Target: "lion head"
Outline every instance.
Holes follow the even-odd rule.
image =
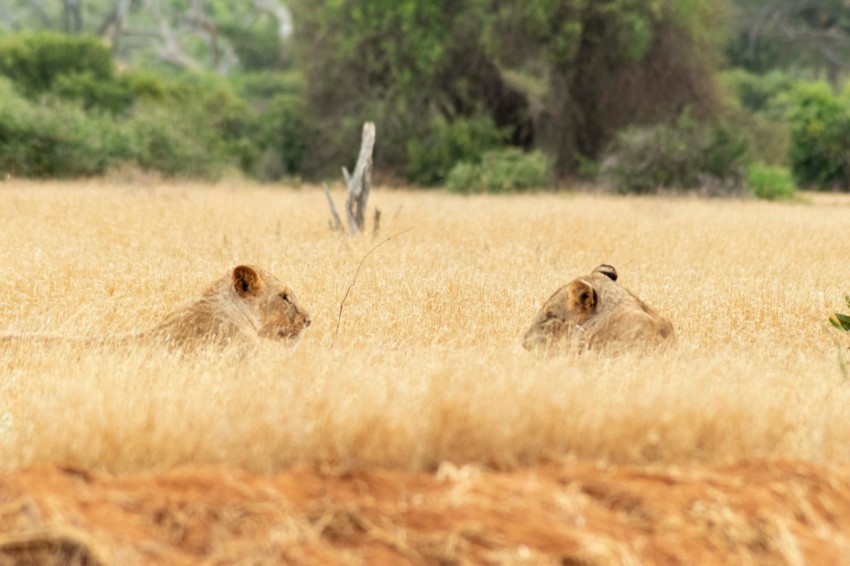
[[[561,287],[545,302],[522,339],[524,348],[531,350],[549,347],[561,341],[568,341],[572,338],[579,339],[583,329],[581,325],[593,315],[599,300],[599,294],[592,281],[601,275],[613,281],[617,279],[616,269],[610,265],[604,264],[596,268],[592,274],[584,278],[578,278]]]
[[[259,337],[273,339],[291,339],[296,337],[311,324],[310,315],[298,305],[295,295],[290,288],[268,273],[257,267],[241,265],[232,270],[231,277],[236,294],[248,305],[257,322],[256,329]]]

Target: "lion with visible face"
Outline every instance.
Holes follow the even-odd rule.
[[[559,347],[572,351],[599,350],[614,352],[636,348],[652,349],[665,346],[676,341],[672,323],[645,303],[630,291],[617,283],[618,275],[614,267],[604,264],[597,267],[591,274],[574,280],[560,288],[546,301],[524,336],[523,345],[528,350],[552,350]]]
[[[145,332],[127,336],[82,339],[85,343],[97,345],[147,343],[159,343],[185,350],[193,350],[202,346],[223,347],[231,345],[252,345],[263,339],[286,341],[297,337],[312,322],[309,314],[298,305],[291,289],[260,267],[240,265],[215,282],[197,299],[186,304],[166,317],[162,323]],[[36,341],[53,342],[67,339],[61,336],[39,335],[0,336],[0,341]]]
[[[296,338],[312,322],[309,314],[298,305],[291,289],[267,272],[258,267],[240,265],[210,286],[200,297],[167,316],[163,322],[154,328],[141,334],[141,338],[165,342],[185,349],[204,344],[224,346],[236,343],[254,343],[259,339],[286,340]]]

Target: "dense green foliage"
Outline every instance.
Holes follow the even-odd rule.
[[[81,74],[85,74],[95,81],[109,80],[113,78],[113,64],[110,51],[104,42],[94,37],[82,36],[71,36],[50,32],[28,33],[0,38],[0,74],[10,78],[23,93],[30,96],[42,93],[49,90],[59,78]]]
[[[456,164],[463,163],[470,165],[480,164],[482,153],[500,146],[505,136],[498,129],[489,118],[484,117],[475,119],[461,117],[449,122],[443,118],[435,117],[433,126],[423,139],[417,138],[409,141],[407,146],[408,166],[408,178],[414,182],[426,185],[444,184],[449,173]]]
[[[75,177],[101,174],[122,158],[127,156],[128,140],[108,119],[88,115],[74,105],[58,101],[50,104],[33,104],[16,92],[8,80],[0,78],[0,159],[0,173],[29,177]]]
[[[850,139],[850,89],[841,88],[848,73],[839,61],[850,54],[850,11],[842,0],[809,3],[784,0],[510,0],[358,0],[241,2],[237,0],[162,0],[154,10],[149,3],[90,0],[83,2],[43,3],[9,0],[0,13],[0,77],[5,77],[0,105],[0,172],[29,176],[93,176],[126,162],[167,175],[212,178],[232,170],[262,180],[332,176],[355,159],[362,122],[372,119],[378,126],[375,166],[422,186],[447,184],[458,191],[504,191],[549,184],[556,177],[597,175],[627,193],[668,189],[723,194],[749,189],[764,198],[780,198],[795,186],[850,190],[850,162],[845,155]],[[783,177],[782,168],[792,171],[794,183]]]
[[[799,183],[824,188],[840,188],[846,190],[850,187],[850,160],[848,160],[848,147],[850,147],[850,90],[836,95],[827,83],[810,83],[801,85],[792,91],[787,116],[791,134],[790,164]]]
[[[846,61],[850,53],[850,6],[845,0],[822,0],[807,2],[788,0],[736,0],[737,17],[730,21],[730,40],[727,44],[726,53],[731,65],[762,74],[778,69],[793,69],[810,78],[818,76],[827,77],[834,83],[839,82],[842,69],[846,70]]]
[[[386,145],[379,158],[385,166],[408,172],[418,182],[431,183],[444,176],[446,151],[437,156],[423,156],[414,142],[444,136],[438,129],[446,122],[490,119],[513,146],[542,149],[551,156],[559,173],[574,173],[582,159],[595,159],[618,129],[634,121],[667,119],[686,103],[709,107],[714,99],[708,56],[714,47],[707,38],[719,6],[709,9],[701,3],[669,0],[569,0],[561,2],[538,0],[505,3],[492,0],[405,0],[389,3],[379,0],[315,3],[305,0],[294,3],[301,23],[296,32],[308,83],[308,104],[321,129],[323,158],[336,163],[350,148],[346,145],[361,121],[369,118],[381,126]],[[432,159],[437,170],[423,174],[421,162]]]
[[[461,162],[454,166],[447,178],[446,185],[450,191],[460,193],[505,193],[544,188],[552,182],[552,165],[549,159],[538,150],[526,153],[516,148],[508,148],[484,152],[477,163]]]
[[[727,96],[723,113],[725,122],[736,124],[746,141],[753,160],[776,166],[783,166],[787,164],[790,145],[790,132],[784,120],[784,113],[788,102],[787,93],[801,81],[782,71],[772,71],[765,75],[759,75],[742,69],[732,69],[721,73],[719,77]]]
[[[710,125],[696,121],[684,114],[676,122],[648,127],[636,127],[623,130],[609,148],[600,171],[600,177],[619,192],[644,194],[657,192],[664,189],[681,190],[693,190],[710,188],[712,193],[735,193],[742,190],[744,171],[748,161],[747,144],[739,131],[718,124]]]
[[[31,102],[16,92],[9,80],[1,79],[0,89],[0,173],[29,177],[74,177],[98,175],[121,163],[134,163],[144,169],[157,171],[167,176],[215,177],[234,161],[227,148],[221,137],[221,130],[216,130],[205,120],[199,120],[181,106],[140,103],[126,120],[117,121],[107,114],[84,111],[78,104],[59,98],[47,98],[42,102]]]
[[[792,199],[795,195],[796,189],[789,170],[785,168],[767,165],[757,162],[750,165],[747,174],[747,183],[750,189],[757,198],[768,200],[783,200]]]
[[[19,176],[42,177],[71,177],[103,174],[111,167],[127,162],[169,176],[215,178],[228,169],[240,169],[261,179],[274,179],[298,173],[306,150],[306,125],[303,81],[271,72],[258,78],[247,75],[236,81],[204,73],[169,75],[147,71],[117,72],[107,46],[96,38],[47,33],[4,36],[0,42],[0,76],[5,76],[0,104],[0,172]]]
[[[267,73],[242,74],[237,80],[237,89],[251,109],[239,162],[243,170],[250,175],[264,181],[296,176],[302,173],[309,150],[308,141],[314,138],[313,130],[307,115],[303,78],[297,73]]]
[[[780,98],[798,84],[801,81],[785,71],[773,70],[763,75],[750,72],[744,69],[736,68],[723,73],[720,76],[724,86],[736,96],[742,106],[752,112],[763,113],[773,117],[778,117]]]

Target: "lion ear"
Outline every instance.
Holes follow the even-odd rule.
[[[605,275],[613,281],[617,281],[618,277],[617,270],[612,266],[608,264],[602,264],[594,269],[594,273],[599,273]]]
[[[241,265],[234,268],[232,274],[232,278],[235,290],[240,296],[244,296],[256,294],[262,289],[264,284],[262,278],[255,270],[247,266]]]
[[[567,293],[569,293],[570,309],[577,313],[590,314],[596,306],[598,299],[597,291],[588,283],[582,280],[576,280],[571,283]]]

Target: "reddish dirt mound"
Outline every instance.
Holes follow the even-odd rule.
[[[435,474],[382,471],[333,477],[305,470],[269,476],[222,468],[185,469],[168,473],[116,476],[50,468],[16,471],[0,476],[0,564],[253,563],[527,563],[531,564],[746,563],[839,564],[850,556],[850,467],[827,467],[791,462],[756,462],[725,467],[696,466],[600,466],[588,463],[553,465],[505,473],[444,466]]]

